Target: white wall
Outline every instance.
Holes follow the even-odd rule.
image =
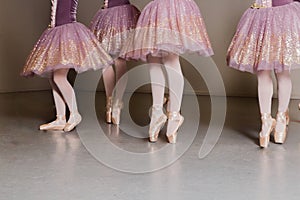
[[[41,1],[33,0],[27,0],[21,3],[19,0],[0,0],[1,5],[0,12],[0,92],[11,92],[49,89],[47,80],[40,78],[31,78],[29,79],[18,76],[20,72],[28,54],[40,35],[47,26],[49,22],[50,8],[50,0]],[[257,90],[256,77],[253,75],[236,71],[226,66],[225,58],[227,49],[235,30],[238,21],[242,14],[251,4],[254,0],[195,0],[200,7],[201,11],[206,23],[208,32],[215,52],[215,54],[212,58],[222,74],[226,88],[227,94],[231,96],[256,96]],[[79,2],[78,21],[88,25],[93,15],[102,4],[99,0],[83,0]],[[195,70],[187,62],[182,61],[183,70],[186,77],[192,84],[195,90],[200,94],[207,94],[207,89],[200,75],[195,75]],[[300,80],[296,80],[300,75],[300,71],[294,71],[293,76],[294,86],[293,97],[300,97]],[[141,9],[151,0],[132,0],[131,2]],[[150,87],[146,87],[142,90],[148,91]],[[138,63],[130,63],[131,67]],[[103,89],[101,83],[99,89]],[[199,58],[200,62],[204,58]],[[207,68],[213,66],[203,66]]]

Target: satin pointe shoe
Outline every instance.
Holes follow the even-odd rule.
[[[163,108],[159,106],[153,106],[152,109],[151,119],[149,131],[149,141],[153,143],[157,142],[160,130],[161,130],[167,120],[167,116],[164,114],[162,110]]]
[[[108,123],[112,123],[112,97],[107,97],[106,100],[106,122]]]
[[[71,131],[80,123],[82,119],[81,115],[77,112],[73,113],[71,113],[68,121],[65,126],[63,130],[66,132],[70,132]]]
[[[168,115],[168,119],[169,123],[171,121],[177,121],[178,123],[176,127],[174,132],[170,134],[168,132],[167,134],[167,138],[169,143],[174,144],[175,144],[177,140],[178,130],[183,123],[184,121],[184,117],[178,112],[169,112]]]
[[[46,124],[40,125],[39,129],[44,131],[51,130],[58,131],[63,130],[66,124],[66,119],[64,115],[57,115],[57,117],[55,121],[51,122]]]
[[[120,120],[121,110],[123,107],[123,102],[118,99],[114,102],[112,109],[112,123],[116,125],[119,125],[120,124]]]
[[[259,134],[259,141],[260,147],[265,148],[267,148],[269,144],[270,140],[270,136],[276,125],[276,123],[275,119],[272,118],[270,114],[266,113],[262,113],[261,117],[262,125],[262,129],[260,133]],[[263,127],[267,128],[266,129],[263,133]]]
[[[287,135],[287,127],[289,124],[290,119],[289,118],[288,112],[278,112],[276,118],[277,124],[281,124],[285,127],[284,128],[283,130],[277,130],[277,126],[275,129],[274,137],[275,143],[279,144],[283,144],[285,142]]]

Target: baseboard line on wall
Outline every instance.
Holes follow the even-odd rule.
[[[205,96],[224,97],[224,95],[216,93],[211,95],[210,95],[208,91],[195,90],[185,90],[184,93],[184,95],[190,95]],[[21,93],[40,92],[52,91],[49,89],[42,89],[40,90],[30,90],[12,91],[0,91],[0,94],[6,94]],[[242,93],[244,94],[227,94],[226,97],[247,98],[257,98],[257,96],[250,96],[246,94]],[[133,91],[127,90],[125,92],[126,94],[130,93],[145,94],[151,94],[151,91],[147,90],[141,90],[141,89],[137,91]],[[290,98],[292,99],[299,100],[300,98],[300,96],[298,95],[294,95]],[[79,90],[82,91],[88,92],[92,92],[94,91],[84,90]],[[97,92],[104,92],[104,90],[97,90]],[[277,95],[274,95],[274,98],[277,99]]]

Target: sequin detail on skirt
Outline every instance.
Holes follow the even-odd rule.
[[[300,67],[300,3],[296,2],[276,7],[256,9],[249,9],[245,12],[240,21],[235,35],[229,48],[227,58],[228,65],[241,71],[246,71],[251,73],[255,73],[262,70],[273,70],[277,73],[287,70]]]
[[[145,61],[149,54],[160,57],[163,56],[169,52],[179,55],[188,52],[188,53],[195,52],[204,56],[209,56],[213,54],[210,42],[206,31],[205,24],[197,4],[192,0],[154,0],[147,5],[142,12],[137,24],[135,32],[121,53],[121,57],[128,59],[141,59]]]
[[[37,74],[37,75],[46,76],[57,69],[68,68],[74,68],[79,73],[92,69],[97,70],[109,66],[113,61],[111,57],[104,50],[99,42],[90,30],[82,24],[77,22],[75,22],[48,29],[42,34],[28,58],[23,70],[22,75],[27,76]]]
[[[138,9],[132,5],[128,4],[129,5],[123,5],[105,9],[101,9],[97,12],[92,21],[91,26],[91,31],[95,34],[97,38],[102,44],[105,49],[110,55],[114,57],[118,57],[121,50],[132,33],[136,25],[140,13]]]

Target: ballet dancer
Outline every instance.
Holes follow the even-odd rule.
[[[91,31],[81,23],[76,22],[76,15],[78,0],[51,0],[51,23],[39,39],[28,58],[23,70],[22,75],[26,76],[37,75],[44,77],[48,77],[52,88],[52,91],[56,108],[56,120],[54,121],[40,126],[40,130],[61,130],[68,132],[74,129],[80,122],[82,118],[78,111],[75,93],[71,85],[67,79],[67,76],[70,69],[74,69],[79,73],[92,69],[101,69],[110,65],[113,61],[111,57],[106,53],[97,39]],[[70,115],[68,121],[66,121],[66,104],[70,112]]]
[[[292,88],[292,84],[290,74],[290,70],[300,65],[300,53],[299,49],[300,45],[300,3],[292,0],[256,0],[256,2],[245,12],[240,21],[236,32],[228,51],[228,65],[238,70],[252,73],[257,75],[258,83],[258,96],[261,115],[262,126],[259,135],[259,143],[260,147],[264,148],[268,147],[271,134],[275,128],[274,138],[275,143],[282,144],[285,142],[287,135],[287,127],[289,123],[288,107],[290,100]],[[273,91],[273,81],[271,75],[273,71],[275,72],[278,86],[278,96],[279,102],[276,120],[272,118],[271,111]]]
[[[91,28],[92,32],[96,35],[97,39],[102,43],[106,51],[115,59],[114,64],[114,68],[111,66],[103,70],[103,78],[106,95],[106,122],[118,125],[120,122],[120,118],[121,110],[123,105],[122,100],[127,84],[127,78],[126,74],[127,70],[126,60],[119,57],[119,53],[132,33],[136,25],[140,12],[135,6],[130,4],[129,0],[105,0],[103,8],[99,9],[92,21]],[[115,88],[117,82],[119,86]],[[116,93],[113,95],[114,88]]]
[[[168,119],[167,131],[166,135],[169,143],[176,143],[177,139],[178,130],[184,121],[184,117],[180,114],[184,85],[184,79],[181,68],[179,57],[183,53],[197,53],[203,56],[211,56],[213,53],[209,39],[206,30],[204,22],[197,4],[192,0],[153,0],[143,10],[140,16],[133,36],[126,47],[121,54],[125,59],[140,59],[149,63],[153,102],[150,126],[149,131],[149,142],[157,142],[160,131]],[[168,78],[169,88],[169,104],[166,116],[163,110],[165,83],[166,78]],[[167,77],[164,74],[163,67],[166,71]]]

